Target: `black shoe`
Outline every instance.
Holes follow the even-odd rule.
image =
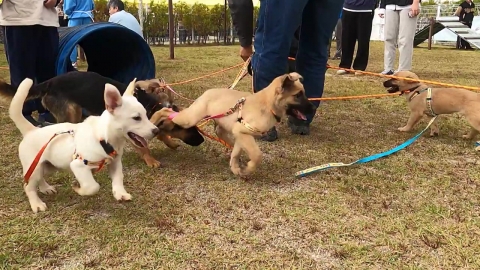
[[[278,134],[275,127],[273,127],[264,135],[259,139],[266,141],[271,142],[272,142],[278,139]]]
[[[37,127],[44,127],[44,125],[38,121],[34,119],[32,115],[24,115],[25,118],[33,125]]]
[[[38,118],[38,122],[42,123],[46,123],[46,125],[50,125],[57,122],[55,118],[50,112],[45,112],[47,113],[40,113]]]
[[[294,134],[305,135],[309,135],[310,132],[309,125],[306,120],[301,120],[296,118],[290,117],[288,117],[288,125],[291,130],[292,133]]]

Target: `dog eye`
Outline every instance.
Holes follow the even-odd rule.
[[[164,122],[164,120],[163,120],[159,122],[159,126],[162,126]]]
[[[135,116],[134,118],[133,116],[133,120],[137,121],[141,121],[143,119],[139,116]]]
[[[304,95],[303,94],[302,92],[298,92],[295,96],[296,98],[300,98]]]

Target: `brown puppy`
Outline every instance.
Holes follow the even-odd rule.
[[[480,130],[480,95],[469,90],[454,88],[431,88],[431,100],[427,100],[429,91],[429,87],[422,83],[413,81],[398,79],[389,79],[382,84],[390,89],[386,90],[390,93],[400,92],[403,93],[409,91],[406,97],[411,113],[407,124],[403,127],[398,128],[399,131],[405,132],[410,131],[415,124],[425,115],[431,118],[437,115],[457,113],[463,114],[472,127],[470,133],[462,136],[470,140],[475,137]],[[393,76],[415,79],[420,79],[417,75],[412,72],[404,71],[399,71]],[[430,136],[434,136],[439,134],[439,129],[437,124],[433,122],[430,132]]]
[[[284,117],[288,115],[305,120],[305,114],[311,114],[315,112],[315,108],[306,97],[303,85],[299,80],[303,78],[296,72],[280,76],[274,79],[271,84],[264,89],[254,94],[228,89],[210,89],[203,94],[189,107],[177,113],[167,109],[162,109],[159,113],[159,121],[157,125],[160,130],[165,129],[169,130],[173,126],[178,125],[184,128],[191,128],[204,118],[208,116],[223,116],[214,119],[216,125],[215,129],[217,136],[233,146],[230,162],[231,171],[236,175],[245,176],[254,172],[261,161],[262,153],[255,141],[255,137],[262,134],[270,129]],[[245,168],[240,168],[239,159],[242,149],[246,152],[250,160]]]
[[[163,80],[155,79],[139,81],[135,84],[136,89],[142,90],[149,94],[155,94],[159,102],[153,106],[147,106],[147,115],[150,120],[153,123],[157,122],[158,116],[157,112],[162,108],[170,108],[177,112],[181,109],[174,104],[174,98],[172,92],[165,88],[165,83]],[[195,129],[183,129],[177,126],[172,128],[168,130],[164,129],[155,137],[164,143],[168,147],[174,150],[180,146],[177,142],[171,139],[173,138],[177,138],[193,146],[197,146],[204,141],[203,136]],[[159,167],[161,163],[153,157],[151,156],[149,148],[141,148],[135,147],[136,152],[143,158],[147,165],[147,166],[155,168]]]

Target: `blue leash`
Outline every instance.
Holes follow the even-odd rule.
[[[295,173],[295,177],[303,177],[315,172],[321,171],[336,167],[345,167],[350,166],[356,164],[366,163],[375,160],[379,159],[397,152],[407,147],[416,141],[433,123],[437,118],[436,116],[432,118],[428,124],[422,131],[412,138],[397,146],[387,151],[369,156],[360,159],[354,162],[346,164],[344,163],[329,163],[318,166],[312,167]]]

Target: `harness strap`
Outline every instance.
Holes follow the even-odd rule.
[[[433,117],[437,116],[437,115],[434,111],[432,105],[432,90],[433,89],[429,88],[427,90],[427,95],[426,99],[427,107],[429,110],[430,115]]]
[[[104,140],[100,140],[100,144],[105,152],[108,154],[110,158],[107,158],[100,161],[95,162],[89,161],[80,156],[78,153],[74,153],[73,158],[74,160],[77,159],[81,160],[86,166],[98,166],[98,167],[95,171],[95,173],[99,172],[100,170],[104,168],[104,166],[109,164],[111,160],[113,160],[117,154],[117,153],[111,144],[110,144]]]
[[[58,132],[53,135],[42,147],[37,154],[34,159],[26,173],[24,177],[24,183],[27,184],[29,183],[29,180],[35,169],[37,167],[40,160],[45,150],[49,144],[53,139],[59,135],[65,134],[69,134],[73,135],[73,130],[69,130],[69,131],[62,132]]]

